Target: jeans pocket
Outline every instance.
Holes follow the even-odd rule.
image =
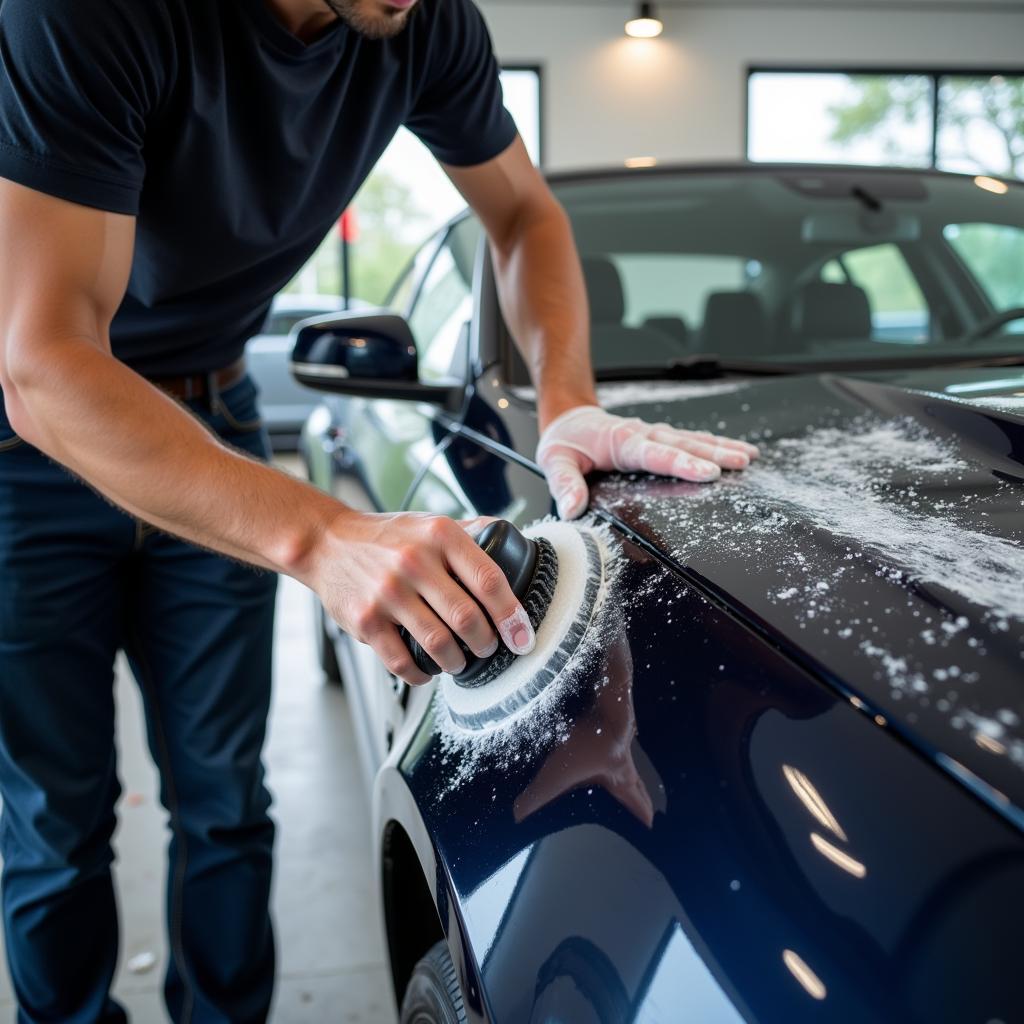
[[[239,381],[217,395],[215,413],[222,417],[229,430],[240,433],[254,433],[262,430],[263,422],[258,403],[259,390],[252,378],[248,374]]]
[[[5,407],[2,392],[0,392],[0,454],[11,450],[23,444],[23,440],[12,429],[6,415]]]

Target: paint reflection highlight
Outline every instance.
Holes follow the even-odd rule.
[[[821,980],[798,954],[788,949],[783,951],[783,961],[794,977],[811,997],[817,1000],[824,1000],[827,995],[827,988]]]
[[[848,840],[847,835],[819,793],[804,773],[789,765],[783,765],[784,776],[798,798],[812,816],[822,825],[844,842]]]
[[[816,850],[838,867],[859,879],[865,878],[867,872],[866,866],[837,847],[821,836],[816,833],[811,833],[812,844]]]

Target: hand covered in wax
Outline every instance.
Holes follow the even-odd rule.
[[[542,434],[537,452],[537,460],[545,474],[562,519],[574,519],[587,509],[589,494],[584,475],[594,470],[640,471],[696,482],[708,482],[718,479],[722,469],[743,470],[759,453],[755,445],[706,433],[675,428],[663,423],[651,424],[635,418],[625,418],[610,414],[596,406],[581,406],[564,413],[551,422]]]

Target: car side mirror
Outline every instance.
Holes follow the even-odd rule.
[[[426,383],[419,381],[417,351],[411,330],[405,318],[387,310],[361,311],[351,313],[334,313],[303,320],[293,328],[290,371],[298,383],[322,391],[361,397],[420,401],[455,409],[462,400],[464,388],[461,381]]]

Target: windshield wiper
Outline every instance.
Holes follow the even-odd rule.
[[[695,356],[673,361],[661,366],[627,366],[596,370],[597,382],[615,382],[639,380],[663,380],[688,381],[711,380],[731,376],[775,376],[828,373],[853,373],[950,367],[991,367],[1024,365],[1024,352],[1002,355],[972,356],[961,354],[922,353],[915,355],[890,356],[880,359],[817,360],[809,363],[779,363],[724,361],[711,356]]]
[[[596,377],[599,382],[638,380],[674,380],[683,381],[716,379],[727,376],[771,376],[807,372],[806,367],[756,362],[723,361],[712,355],[695,355],[657,366],[627,366],[596,370]]]
[[[1008,353],[1003,355],[991,354],[983,356],[945,355],[928,361],[929,365],[957,367],[980,367],[1019,366],[1024,364],[1024,353]]]

